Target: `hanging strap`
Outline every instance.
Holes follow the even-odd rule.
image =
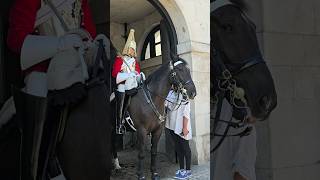
[[[153,111],[158,118],[160,123],[164,122],[165,120],[165,116],[161,115],[160,113],[153,102],[151,95],[148,89],[147,84],[144,84],[141,86],[146,100],[147,102],[151,107]]]

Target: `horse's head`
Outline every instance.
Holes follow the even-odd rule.
[[[250,109],[253,118],[266,119],[271,112],[276,106],[277,102],[277,98],[273,80],[270,72],[261,55],[256,35],[256,29],[255,25],[247,16],[243,11],[245,5],[242,0],[217,0],[212,2],[211,3],[211,42],[213,53],[218,53],[223,65],[231,72],[232,76],[236,81],[238,87],[244,91],[244,96]],[[217,59],[211,59],[211,70],[217,69]],[[218,75],[216,73],[215,79]]]
[[[197,92],[196,93],[196,88],[193,81],[191,77],[190,69],[188,68],[187,63],[186,61],[180,58],[175,59],[177,60],[171,60],[170,63],[170,71],[171,69],[170,76],[170,83],[176,88],[183,94],[185,99],[189,99],[188,98],[192,99],[196,96]]]

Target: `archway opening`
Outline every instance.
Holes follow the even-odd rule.
[[[165,62],[171,59],[171,57],[177,55],[177,45],[178,43],[176,31],[173,23],[169,14],[162,4],[157,0],[135,0],[134,2],[130,0],[111,0],[110,7],[110,38],[119,53],[121,53],[126,41],[130,29],[135,29],[135,38],[137,45],[137,52],[138,56],[137,58],[140,63],[141,69],[147,76],[160,66]],[[158,150],[171,158],[168,158],[174,161],[175,157],[175,154],[172,149],[173,144],[168,145],[169,138],[167,133],[163,133],[159,143]],[[135,135],[130,134],[124,136],[123,148],[130,149],[130,147],[136,143]]]
[[[110,7],[110,36],[111,40],[119,52],[121,52],[130,29],[135,29],[135,35],[137,46],[138,61],[140,61],[142,70],[147,76],[164,62],[170,59],[177,54],[177,37],[175,29],[168,13],[159,1],[153,0],[135,0],[137,1],[123,0],[119,1],[111,0]]]

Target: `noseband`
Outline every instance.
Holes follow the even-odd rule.
[[[223,51],[216,49],[218,48],[213,47],[213,54],[215,65],[215,75],[217,76],[215,82],[217,89],[215,96],[215,104],[217,104],[217,108],[215,118],[214,131],[213,129],[214,136],[220,136],[221,138],[219,142],[214,147],[210,152],[215,152],[222,143],[225,138],[231,136],[244,136],[249,135],[252,129],[251,127],[247,127],[246,129],[239,133],[235,134],[228,134],[230,127],[235,128],[243,128],[246,124],[245,120],[249,113],[249,108],[245,97],[245,93],[243,89],[237,86],[237,82],[234,78],[236,75],[245,70],[258,64],[265,63],[260,52],[253,56],[240,62],[242,63],[224,63],[221,56],[225,55]],[[222,108],[223,100],[225,98],[227,98],[233,110],[239,112],[242,118],[237,122],[232,122],[233,115],[230,119],[230,121],[220,120],[220,116]],[[211,14],[221,8],[227,6],[237,6],[229,0],[217,0],[210,4],[211,10]],[[219,122],[227,124],[227,126],[223,134],[216,133],[216,128]],[[242,17],[246,20],[246,22],[253,26],[256,26],[240,8],[241,13]],[[236,103],[239,101],[240,105]]]
[[[184,100],[188,100],[188,96],[187,91],[185,87],[189,84],[193,82],[192,81],[191,79],[184,82],[179,78],[175,69],[179,64],[183,64],[184,63],[180,60],[176,60],[175,62],[171,61],[170,62],[170,83],[177,91],[183,95]]]

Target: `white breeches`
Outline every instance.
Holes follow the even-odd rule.
[[[129,77],[125,82],[124,84],[119,84],[118,87],[117,91],[120,92],[125,92],[126,90],[130,90],[134,88],[138,87],[138,83],[137,82],[136,77]]]

